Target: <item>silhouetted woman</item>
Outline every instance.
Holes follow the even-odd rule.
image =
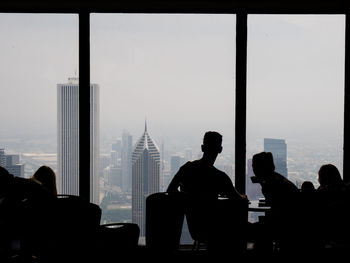
[[[333,190],[339,190],[344,187],[344,183],[342,179],[339,171],[336,166],[335,166],[331,164],[326,164],[321,166],[318,173],[318,180],[320,185],[318,189],[320,190],[324,189]]]
[[[42,185],[53,194],[57,196],[56,177],[55,173],[50,167],[43,165],[35,172],[31,179],[37,182]]]

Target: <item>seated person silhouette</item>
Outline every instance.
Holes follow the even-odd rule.
[[[304,181],[301,186],[301,192],[314,192],[312,191],[316,190],[314,184],[310,181],[306,180],[308,181]]]
[[[271,251],[272,238],[276,241],[281,239],[281,235],[286,236],[293,232],[291,225],[293,225],[293,219],[296,204],[299,203],[294,199],[298,197],[299,189],[290,181],[282,175],[276,172],[272,152],[261,152],[253,156],[252,162],[252,166],[255,177],[255,181],[261,185],[261,190],[265,198],[267,204],[271,207],[270,211],[265,213],[265,218],[264,222],[253,227],[253,239],[259,240],[257,244],[267,251],[268,248]]]
[[[245,216],[248,201],[246,196],[241,194],[237,191],[228,175],[214,167],[214,164],[218,154],[222,152],[222,135],[213,131],[207,131],[204,136],[203,143],[201,147],[203,154],[202,158],[198,160],[190,161],[184,164],[175,175],[168,187],[167,192],[184,192],[188,198],[186,204],[186,215],[189,231],[196,244],[206,244],[208,251],[221,254],[231,251],[235,248],[238,249],[244,246],[241,236],[246,223]]]
[[[40,167],[39,167],[37,171],[35,172],[31,178],[31,179],[45,187],[48,190],[54,195],[57,195],[56,180],[55,172],[49,167],[44,165]]]
[[[0,166],[0,220],[2,228],[2,234],[5,238],[4,242],[13,242],[10,240],[18,240],[20,243],[20,252],[25,256],[37,255],[45,245],[46,239],[50,234],[48,230],[52,222],[51,212],[53,211],[53,203],[55,199],[54,195],[41,185],[29,179],[18,177],[11,174],[4,168]],[[17,251],[11,251],[8,253],[17,253]]]
[[[186,162],[175,175],[167,188],[167,192],[175,192],[180,191],[182,192],[216,198],[216,197],[221,196],[237,199],[247,199],[246,196],[241,194],[237,191],[228,175],[222,171],[218,170],[214,165],[217,155],[222,152],[222,135],[217,132],[211,131],[207,131],[204,136],[203,143],[201,147],[203,154],[202,158],[198,160]]]
[[[327,238],[327,240],[332,240],[332,244],[348,238],[349,234],[348,228],[346,222],[350,221],[349,204],[350,202],[349,187],[343,180],[337,167],[332,164],[325,164],[320,167],[318,174],[319,187],[316,190],[319,200],[320,212],[319,227]]]
[[[252,165],[253,171],[256,177],[258,182],[261,185],[262,191],[267,203],[270,204],[272,209],[279,208],[284,206],[286,201],[290,199],[290,197],[299,192],[299,191],[295,184],[290,181],[284,176],[276,172],[272,153],[270,152],[261,152],[253,156]]]
[[[341,190],[345,187],[345,184],[341,177],[340,173],[336,166],[335,166],[331,164],[325,164],[320,167],[318,174],[318,180],[320,185],[319,186],[317,190],[322,191],[335,191],[337,192]]]

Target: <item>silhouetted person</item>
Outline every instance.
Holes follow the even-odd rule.
[[[318,196],[321,207],[322,205],[326,209],[335,207],[344,203],[348,199],[349,191],[346,185],[342,179],[339,171],[335,165],[331,164],[326,164],[321,166],[318,172],[318,180],[320,185],[317,189]]]
[[[301,186],[301,191],[304,192],[312,192],[317,189],[315,187],[314,184],[310,181],[304,181]]]
[[[253,156],[252,162],[252,166],[256,181],[261,185],[261,189],[267,204],[271,206],[271,211],[265,214],[265,218],[264,222],[256,224],[253,228],[253,232],[256,232],[257,246],[263,250],[267,251],[271,251],[272,247],[272,239],[275,239],[279,245],[283,243],[279,242],[286,236],[293,233],[292,224],[295,206],[295,199],[300,190],[294,184],[282,175],[276,172],[272,152],[261,152]]]
[[[209,131],[205,133],[201,147],[203,154],[202,158],[194,161],[190,161],[183,165],[175,175],[168,187],[167,192],[184,192],[189,198],[186,204],[187,209],[186,216],[190,233],[193,239],[198,243],[203,243],[207,244],[208,250],[212,252],[217,256],[232,252],[234,249],[239,253],[247,246],[242,241],[242,234],[246,226],[247,200],[246,196],[241,194],[237,191],[228,175],[214,167],[214,164],[218,154],[222,152],[222,135],[213,131]],[[219,200],[218,197],[224,197]]]
[[[33,180],[37,182],[42,185],[49,190],[52,194],[57,195],[56,181],[56,177],[55,172],[49,167],[44,165],[39,168],[38,169],[31,178]]]
[[[252,165],[253,171],[257,179],[261,186],[263,194],[265,198],[267,203],[270,204],[272,209],[285,207],[285,202],[290,200],[293,195],[299,191],[295,184],[290,181],[285,177],[275,171],[275,167],[273,159],[273,156],[271,152],[261,152],[253,156]]]
[[[335,166],[331,164],[325,164],[320,167],[318,174],[318,180],[320,185],[318,188],[318,190],[334,191],[338,191],[344,188],[345,185],[342,179],[339,171],[336,166]]]
[[[37,253],[41,253],[44,246],[46,238],[49,234],[47,230],[50,224],[52,224],[51,218],[52,207],[55,197],[51,192],[41,185],[29,179],[14,176],[8,172],[5,168],[0,167],[0,223],[5,232],[1,232],[6,236],[7,242],[11,244],[18,243],[21,251],[17,251],[23,256],[29,258]],[[9,253],[17,252],[9,250]]]
[[[194,161],[190,161],[183,165],[175,175],[168,187],[166,192],[175,192],[180,191],[188,193],[216,197],[220,195],[237,199],[246,199],[246,196],[241,194],[237,191],[228,175],[214,167],[214,164],[218,154],[222,152],[222,135],[213,131],[209,131],[205,133],[201,147],[203,154],[202,158]]]
[[[325,234],[328,240],[337,241],[350,234],[345,230],[349,228],[342,222],[346,222],[350,220],[348,208],[350,202],[349,189],[342,179],[339,170],[332,164],[326,164],[321,166],[318,172],[318,178],[320,185],[317,189],[318,197],[320,202],[321,212],[321,222],[319,227]]]

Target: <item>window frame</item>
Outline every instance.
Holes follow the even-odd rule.
[[[79,136],[80,164],[79,193],[83,198],[90,199],[90,180],[88,175],[90,171],[90,121],[89,117],[90,107],[90,91],[89,87],[90,79],[90,13],[185,13],[198,14],[202,13],[213,14],[236,14],[236,72],[235,129],[235,184],[238,190],[245,194],[246,190],[246,131],[247,69],[247,20],[248,14],[312,14],[329,15],[334,14],[345,15],[345,47],[344,102],[343,161],[343,177],[345,182],[350,182],[350,150],[350,91],[350,19],[348,19],[348,8],[345,1],[337,0],[326,0],[294,1],[290,0],[284,1],[283,5],[277,0],[256,1],[252,0],[240,1],[211,0],[207,1],[199,0],[189,2],[183,1],[116,1],[112,3],[106,0],[92,1],[77,0],[73,1],[65,0],[57,0],[42,2],[34,0],[16,0],[0,2],[0,13],[60,13],[79,14],[79,87],[87,87],[79,89]]]

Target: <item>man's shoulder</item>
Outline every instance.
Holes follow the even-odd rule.
[[[198,167],[200,164],[199,160],[195,160],[193,161],[187,161],[184,165],[183,163],[182,168],[189,168]]]
[[[214,171],[219,175],[224,176],[228,176],[225,172],[221,170],[214,166],[213,167]]]
[[[291,188],[295,189],[296,190],[298,189],[296,185],[287,178],[284,176],[276,172],[275,173],[276,178],[280,181],[285,185],[287,185]]]

